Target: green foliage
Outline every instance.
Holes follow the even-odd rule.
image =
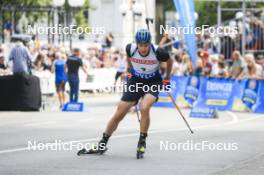
[[[50,5],[51,1],[49,0],[1,0],[0,2],[0,6],[11,6],[18,7],[18,8],[15,15],[15,20],[19,20],[22,15],[24,13],[19,11],[19,6],[39,6],[45,6]],[[46,17],[48,15],[42,12],[37,12],[37,11],[35,12],[28,12],[26,13],[26,17],[27,17],[30,23],[32,23],[36,21],[41,18]],[[10,12],[6,11],[5,11],[3,15],[4,15],[4,20],[11,20],[11,16]]]
[[[0,2],[0,6],[3,5],[9,5],[24,6],[40,6],[49,5],[51,2],[51,0],[1,0]]]
[[[86,19],[84,15],[85,11],[87,11],[90,7],[90,5],[89,0],[85,0],[85,2],[83,6],[78,11],[75,15],[74,18],[75,16],[76,25],[82,27],[88,27],[88,21]]]
[[[8,6],[6,5],[15,6],[27,6],[31,7],[36,6],[51,6],[52,2],[52,0],[0,0],[0,6]],[[85,4],[81,7],[77,9],[73,9],[75,21],[76,21],[76,25],[79,26],[85,27],[88,26],[88,23],[86,19],[85,20],[84,12],[88,10],[90,8],[90,4],[89,0],[85,0]],[[30,24],[32,24],[37,21],[44,18],[48,18],[47,13],[43,12],[39,12],[38,11],[34,12],[28,12],[27,11],[26,16]],[[6,11],[5,13],[4,11],[4,20],[11,20],[11,13]],[[66,13],[70,11],[71,10],[67,0],[65,0],[66,2],[64,6]],[[23,13],[17,10],[16,13],[15,19],[20,19]]]

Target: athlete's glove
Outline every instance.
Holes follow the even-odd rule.
[[[163,86],[163,90],[168,92],[169,91],[171,90],[171,86],[170,81],[169,79],[164,79],[162,82]]]
[[[127,74],[127,78],[130,79],[132,78],[132,74],[128,72]]]
[[[132,77],[132,68],[128,68],[127,73],[126,72],[127,79],[131,79]]]

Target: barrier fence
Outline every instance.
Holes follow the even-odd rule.
[[[264,80],[240,80],[220,78],[213,78],[190,76],[171,76],[171,85],[172,89],[171,93],[177,104],[182,108],[186,107],[201,108],[212,108],[220,110],[241,111],[264,113]],[[80,71],[80,90],[90,90],[95,91],[99,89],[102,89],[113,86],[115,72],[114,68],[104,68],[91,70],[90,71],[88,78]],[[47,72],[43,72],[41,73],[35,73],[40,79],[42,94],[50,94],[55,93],[55,85],[54,74]],[[174,107],[173,103],[166,92],[160,92],[159,98],[158,102],[153,105],[157,107]]]
[[[239,111],[243,111],[259,113],[264,113],[264,81],[260,80],[240,80],[220,78],[212,78],[191,76],[191,77],[180,77],[173,76],[171,79],[172,90],[172,94],[177,104],[181,107],[192,107],[198,109],[200,108],[203,109],[209,108],[221,110]],[[174,107],[171,101],[166,92],[161,92],[159,99],[155,106],[160,107]]]
[[[103,68],[99,69],[93,69],[89,70],[88,78],[82,70],[79,71],[80,83],[80,90],[88,90],[93,91],[106,89],[109,87],[113,86],[114,82],[115,72],[116,74],[116,69],[114,68]],[[33,74],[38,77],[39,77],[40,81],[41,91],[43,95],[54,94],[56,93],[55,84],[55,74],[53,74],[49,71],[34,71]],[[69,86],[67,82],[66,85],[66,91],[69,91]]]

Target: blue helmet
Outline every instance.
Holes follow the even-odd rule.
[[[136,34],[135,39],[135,40],[137,44],[140,43],[150,43],[151,41],[151,36],[150,32],[146,29],[139,29]]]

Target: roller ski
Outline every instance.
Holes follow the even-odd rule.
[[[84,148],[78,151],[77,155],[79,156],[93,154],[97,155],[101,155],[105,153],[107,150],[106,146],[104,149],[102,149],[99,147],[95,147],[93,148],[92,148],[88,150]]]
[[[77,154],[78,156],[87,155],[93,154],[96,155],[102,155],[109,149],[106,147],[107,141],[108,143],[109,136],[105,134],[103,134],[103,137],[98,144],[99,145],[93,145],[91,149],[88,150],[84,148],[78,151]]]
[[[146,147],[146,140],[147,134],[145,134],[141,133],[140,136],[138,143],[137,150],[137,156],[136,154],[137,159],[141,159],[145,156],[144,155]]]

